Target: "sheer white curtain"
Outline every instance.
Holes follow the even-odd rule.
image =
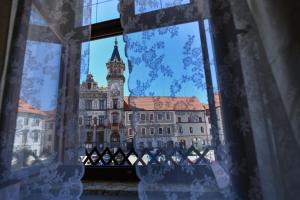
[[[1,122],[1,199],[79,199],[82,190],[81,179],[84,169],[79,159],[80,151],[79,145],[80,139],[77,124],[80,73],[87,74],[87,61],[89,55],[88,48],[82,48],[82,43],[88,41],[90,37],[90,0],[25,0],[23,1],[16,1],[14,26],[13,30],[11,51],[10,51],[5,89],[4,107]]]
[[[223,120],[220,107],[219,91],[212,40],[213,34],[210,24],[209,1],[202,0],[194,1],[159,1],[132,1],[121,1],[120,8],[122,25],[124,29],[124,40],[126,44],[126,54],[129,61],[129,72],[128,85],[130,93],[129,107],[134,110],[132,125],[135,133],[134,142],[135,147],[147,165],[135,167],[141,180],[139,184],[139,199],[236,199],[237,195],[232,187],[228,171],[235,170],[238,174],[238,168],[234,169],[235,161],[230,160],[226,152],[226,146],[224,140]],[[150,123],[141,123],[141,115],[145,115],[147,120],[153,112],[154,117]]]

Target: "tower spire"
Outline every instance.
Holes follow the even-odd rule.
[[[116,60],[118,61],[122,61],[120,56],[118,48],[118,44],[117,37],[115,37],[115,42],[114,49],[112,53],[112,55],[110,61],[112,62]]]
[[[116,38],[115,36],[115,46],[118,46],[117,36]]]

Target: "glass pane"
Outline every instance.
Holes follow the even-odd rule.
[[[190,2],[190,0],[151,0],[147,1],[143,0],[135,0],[135,14],[140,14],[157,10],[167,8],[176,6],[180,5],[189,4]]]
[[[126,132],[123,126],[124,124],[124,119],[120,116],[124,116],[124,96],[129,94],[126,82],[128,75],[128,71],[125,63],[127,63],[125,55],[124,46],[121,36],[97,40],[82,44],[82,56],[86,50],[90,55],[90,60],[82,59],[80,97],[80,104],[79,125],[81,129],[82,142],[86,148],[96,147],[100,149],[107,148],[126,147]],[[112,66],[121,66],[117,69]],[[88,133],[90,133],[89,140],[88,137]],[[88,70],[85,66],[89,66]]]
[[[118,11],[118,7],[119,1],[117,0],[94,0],[92,1],[91,16],[92,14],[91,22],[92,24],[110,20],[115,19],[120,17],[120,15]]]
[[[143,114],[154,113],[155,123],[148,124],[150,130],[153,128],[158,130],[154,137],[150,137],[141,133],[139,126],[142,125],[138,118],[132,125],[136,132],[135,142],[136,146],[143,147],[147,144],[157,148],[177,147],[187,149],[193,147],[202,152],[206,146],[211,144],[211,140],[208,99],[202,53],[198,21],[184,24],[151,30],[138,33],[128,34],[126,39],[128,51],[128,57],[133,66],[128,83],[131,96],[129,100],[129,106],[133,107],[136,115]],[[211,157],[212,161],[215,158]],[[190,159],[196,159],[196,157]]]
[[[26,167],[46,161],[49,156],[53,155],[54,149],[54,142],[56,109],[57,101],[60,66],[61,45],[59,44],[32,41],[28,40],[26,45],[25,58],[23,69],[17,120],[16,131],[14,143],[14,154],[12,162],[12,166],[14,169]]]

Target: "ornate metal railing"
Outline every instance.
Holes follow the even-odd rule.
[[[97,147],[90,148],[85,150],[86,155],[82,157],[82,162],[87,166],[99,166],[97,167],[106,166],[136,166],[159,165],[188,165],[207,164],[213,160],[213,152],[212,148],[208,146],[204,148],[201,152],[192,145],[189,149],[176,148],[168,149],[169,148],[151,149],[144,149],[137,151],[133,149],[126,151],[119,148],[114,151],[114,149],[106,148],[103,150],[101,150]]]

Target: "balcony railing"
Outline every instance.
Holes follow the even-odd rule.
[[[93,148],[86,148],[86,155],[82,157],[82,162],[87,166],[95,166],[99,167],[110,166],[136,166],[159,165],[187,165],[208,164],[211,160],[207,156],[209,152],[212,153],[213,151],[210,146],[205,147],[202,153],[193,146],[187,149],[179,148],[166,148],[144,149],[137,151],[135,149],[125,150],[119,148],[114,151],[114,149],[106,148],[102,150],[98,147],[94,146]]]

